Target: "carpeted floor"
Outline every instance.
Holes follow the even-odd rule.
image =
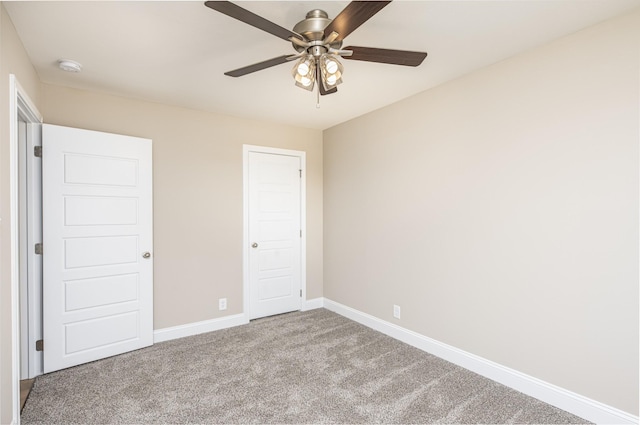
[[[22,414],[22,424],[47,423],[173,423],[559,423],[587,423],[584,420],[400,342],[326,310],[319,309],[256,320],[247,325],[162,343],[137,351],[38,377]]]

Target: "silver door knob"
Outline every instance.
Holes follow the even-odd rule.
[[[147,259],[151,257],[151,256],[150,252],[144,252],[142,255],[143,258]]]
[[[258,246],[258,244],[254,242],[251,246],[254,248],[257,248]]]

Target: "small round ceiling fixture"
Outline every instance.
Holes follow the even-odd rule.
[[[77,73],[81,72],[82,68],[81,64],[75,61],[66,59],[60,59],[59,61],[58,59],[58,64],[59,68],[65,71],[70,72]]]

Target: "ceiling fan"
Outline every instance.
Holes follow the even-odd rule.
[[[308,12],[305,19],[299,22],[290,31],[229,1],[206,1],[205,6],[269,33],[292,43],[296,53],[289,55],[285,55],[226,72],[226,76],[239,77],[277,65],[298,60],[291,73],[297,86],[312,92],[316,81],[319,95],[325,95],[337,92],[337,85],[342,82],[343,67],[337,57],[346,59],[418,67],[427,56],[426,52],[405,51],[356,46],[342,47],[343,39],[390,3],[390,1],[351,1],[332,21],[324,10],[315,9]]]

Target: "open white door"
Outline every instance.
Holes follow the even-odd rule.
[[[151,345],[153,341],[152,179],[152,145],[151,140],[43,124],[43,303],[44,369],[46,373]]]
[[[302,271],[301,252],[302,247],[301,198],[302,165],[300,156],[274,153],[250,151],[248,157],[248,233],[250,247],[248,255],[249,287],[250,296],[249,319],[300,310],[302,297],[301,275]]]

